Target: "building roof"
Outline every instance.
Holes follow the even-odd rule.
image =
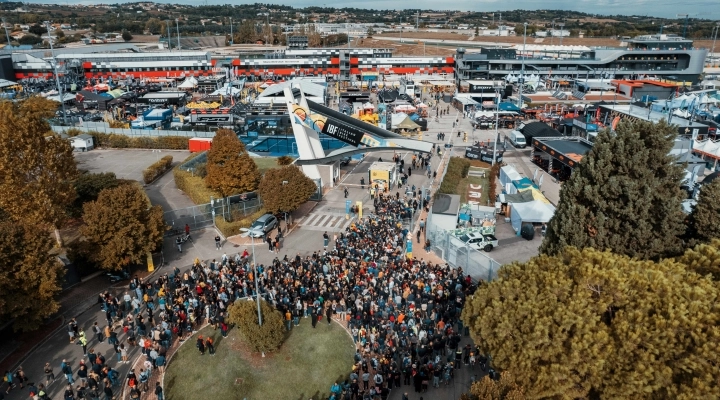
[[[432,214],[454,215],[458,214],[460,207],[460,196],[452,194],[438,194],[435,198],[432,209]]]
[[[283,92],[285,88],[299,88],[306,96],[324,98],[326,87],[303,79],[296,78],[289,81],[274,84],[265,89],[258,97],[258,98],[274,96],[283,96]]]

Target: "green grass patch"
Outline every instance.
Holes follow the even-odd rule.
[[[460,180],[457,187],[456,193],[460,195],[462,203],[466,203],[470,200],[477,201],[483,206],[487,206],[489,184],[488,175],[491,172],[487,169],[485,177],[481,177],[477,176],[469,175],[467,177]],[[482,185],[481,193],[481,197],[479,200],[476,198],[472,198],[472,199],[468,197],[469,188],[469,184],[478,185]]]
[[[216,399],[282,399],[295,400],[328,398],[333,382],[347,379],[353,364],[354,345],[352,340],[343,328],[335,323],[328,325],[324,319],[313,329],[309,319],[302,319],[299,327],[294,327],[288,338],[279,350],[268,354],[263,358],[257,353],[250,352],[240,339],[236,328],[231,330],[227,338],[222,338],[219,330],[215,331],[211,328],[202,329],[198,334],[214,337],[217,351],[215,356],[201,355],[195,347],[196,335],[176,353],[167,369],[164,384],[167,398],[175,400]]]
[[[277,157],[252,157],[253,160],[261,173],[264,173],[266,170],[279,167],[277,163]]]

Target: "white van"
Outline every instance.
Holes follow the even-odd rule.
[[[525,136],[520,132],[516,130],[512,130],[507,136],[507,137],[512,145],[518,148],[525,148],[527,144],[526,141]]]

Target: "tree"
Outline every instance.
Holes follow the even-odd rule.
[[[234,39],[234,43],[251,43],[255,41],[256,36],[256,32],[254,22],[248,19],[241,24],[236,35]]]
[[[40,37],[30,34],[24,34],[18,41],[19,44],[24,45],[34,45],[40,43],[44,42],[43,41]]]
[[[133,38],[132,34],[128,31],[127,30],[123,31],[121,36],[123,40],[127,42],[127,41],[131,41]]]
[[[469,393],[461,395],[460,400],[526,400],[523,389],[516,384],[511,373],[505,371],[500,374],[500,378],[497,382],[486,375],[482,380],[474,382],[471,386]]]
[[[305,203],[317,190],[317,186],[313,180],[308,177],[296,166],[292,165],[288,165],[280,168],[276,168],[266,171],[259,185],[258,191],[263,201],[263,205],[266,210],[271,213],[284,212],[290,212],[295,210],[301,205]]]
[[[368,38],[372,38],[372,37],[375,33],[375,32],[372,26],[371,26],[367,28],[367,32],[366,34]]]
[[[77,175],[76,165],[69,142],[52,133],[46,119],[54,115],[57,104],[36,95],[20,103],[0,102],[0,179],[0,207],[7,211],[13,220],[27,220],[30,224],[45,228],[60,228],[67,217],[66,210],[72,203],[76,196],[73,183]]]
[[[34,24],[29,27],[28,32],[29,32],[37,36],[42,36],[42,35],[47,33],[48,32],[45,26],[43,26],[39,24]]]
[[[260,302],[262,319],[263,324],[259,326],[256,301],[238,300],[228,307],[228,319],[230,323],[237,326],[242,339],[257,352],[273,351],[278,349],[282,344],[286,337],[286,329],[283,323],[283,315],[276,309],[263,300]]]
[[[146,196],[138,185],[128,184],[104,190],[100,193],[97,200],[83,205],[83,217],[85,224],[81,229],[81,233],[86,237],[89,242],[96,246],[96,251],[92,259],[104,269],[111,270],[118,270],[132,263],[139,263],[144,262],[146,255],[154,250],[161,244],[166,227],[163,218],[163,212],[161,206],[151,206]]]
[[[294,160],[293,159],[292,157],[285,155],[284,155],[277,158],[277,164],[280,166],[284,166],[292,164]]]
[[[479,36],[479,27],[477,26],[475,26],[474,32],[475,36]]]
[[[659,262],[641,260],[588,248],[581,250],[568,246],[553,256],[540,255],[523,264],[515,263],[500,268],[498,279],[480,287],[463,310],[462,317],[474,340],[485,354],[490,354],[495,367],[512,373],[529,398],[667,398],[680,399],[719,398],[720,354],[715,350],[720,338],[720,307],[717,302],[720,291],[713,281],[688,270],[688,266],[669,258]]]
[[[105,173],[86,173],[79,176],[73,184],[77,194],[77,199],[81,204],[86,202],[98,200],[97,199],[102,190],[114,188],[120,185],[121,181],[117,179],[115,173],[111,172]]]
[[[207,155],[207,174],[205,181],[208,187],[219,192],[223,197],[239,193],[251,192],[257,189],[260,178],[260,174],[255,163],[246,151],[244,145],[233,131],[225,129],[221,129],[216,132],[212,146]]]
[[[541,246],[541,254],[556,254],[565,246],[584,248],[609,249],[616,253],[644,259],[657,259],[680,254],[683,250],[680,235],[685,232],[684,215],[681,209],[680,183],[683,176],[683,169],[669,153],[674,144],[675,128],[662,121],[659,125],[648,122],[620,122],[616,133],[606,130],[600,132],[592,149],[575,168],[571,177],[561,188],[560,199],[555,215],[548,225],[547,235]]]
[[[41,227],[34,226],[22,221],[5,220],[0,222],[0,259],[0,290],[0,320],[7,321],[14,318],[14,329],[28,331],[36,329],[42,324],[43,320],[56,312],[60,307],[54,297],[61,289],[59,282],[64,274],[64,268],[51,253],[53,243],[49,236],[43,232]]]
[[[145,25],[145,29],[151,34],[155,35],[156,34],[161,34],[163,29],[164,24],[157,18],[151,18],[149,19],[148,19]]]
[[[690,243],[695,245],[695,242],[708,242],[715,238],[720,239],[720,202],[717,200],[720,199],[720,179],[716,179],[709,184],[703,185],[700,191],[697,204],[694,208],[688,219],[688,234]]]
[[[704,276],[709,274],[715,282],[720,283],[720,239],[712,239],[711,243],[703,243],[696,246],[692,249],[687,250],[683,256],[679,258],[679,262],[687,266],[687,268],[699,274]]]

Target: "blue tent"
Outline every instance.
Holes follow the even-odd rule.
[[[501,111],[515,111],[520,112],[521,110],[517,105],[509,102],[503,102],[498,105],[498,110]]]

